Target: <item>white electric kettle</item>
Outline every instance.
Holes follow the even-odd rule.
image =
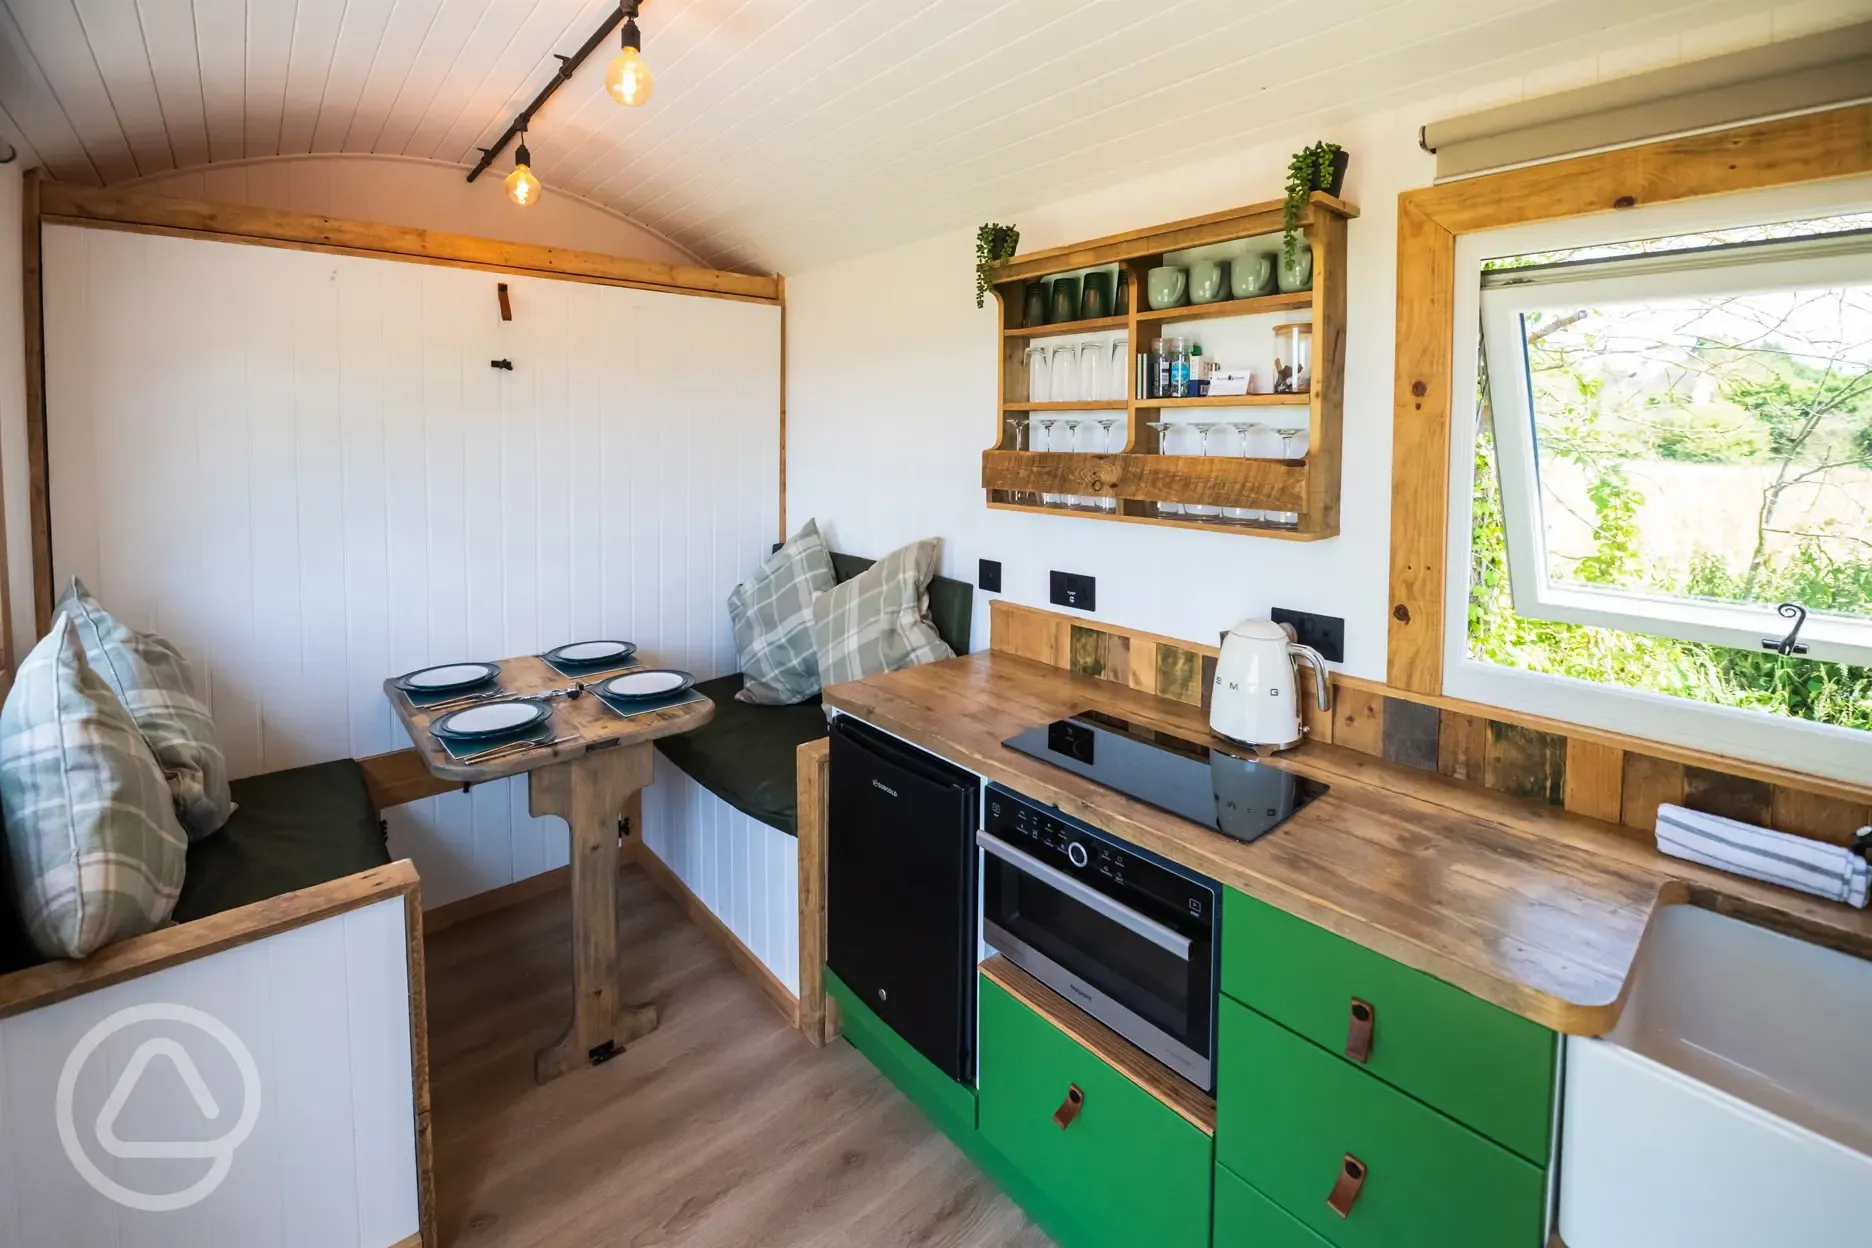
[[[1300,743],[1303,735],[1299,711],[1298,674],[1294,660],[1300,659],[1313,666],[1319,709],[1329,710],[1328,676],[1322,656],[1314,649],[1296,642],[1291,627],[1264,619],[1249,619],[1236,624],[1223,640],[1212,692],[1210,727],[1215,733],[1265,753],[1290,748]]]

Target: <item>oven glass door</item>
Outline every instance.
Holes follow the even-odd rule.
[[[1211,1057],[1213,984],[1211,934],[1208,920],[1175,913],[1149,898],[1111,896],[985,835],[984,911],[987,922],[1044,959],[1092,987],[1197,1058]],[[1081,1001],[1096,1016],[1103,1016],[1097,1006]],[[1148,1049],[1154,1047],[1136,1036],[1128,1037]]]

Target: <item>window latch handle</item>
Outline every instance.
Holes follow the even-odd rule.
[[[1808,646],[1799,642],[1798,637],[1808,615],[1807,609],[1796,603],[1783,601],[1776,609],[1778,616],[1794,621],[1792,628],[1783,639],[1763,638],[1761,642],[1763,649],[1785,656],[1802,655],[1808,653]]]

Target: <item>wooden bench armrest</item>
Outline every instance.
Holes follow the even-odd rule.
[[[367,790],[375,807],[381,812],[396,806],[459,790],[464,787],[458,782],[442,780],[429,771],[419,752],[412,747],[401,750],[363,757],[355,760],[363,771]]]
[[[0,1020],[190,961],[394,897],[405,898],[406,920],[414,930],[420,923],[419,879],[412,863],[407,859],[113,944],[82,960],[56,961],[0,977]]]
[[[798,946],[799,1026],[809,1042],[818,1047],[838,1037],[836,1026],[828,1032],[823,970],[826,958],[827,924],[827,800],[829,764],[829,738],[821,738],[796,747],[796,814],[800,924]]]

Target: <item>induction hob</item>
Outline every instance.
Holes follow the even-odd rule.
[[[1329,789],[1325,784],[1275,766],[1254,762],[1194,741],[1094,711],[1089,711],[1027,730],[1003,742],[1008,747],[1073,772],[1149,804],[1247,843],[1261,837]]]

